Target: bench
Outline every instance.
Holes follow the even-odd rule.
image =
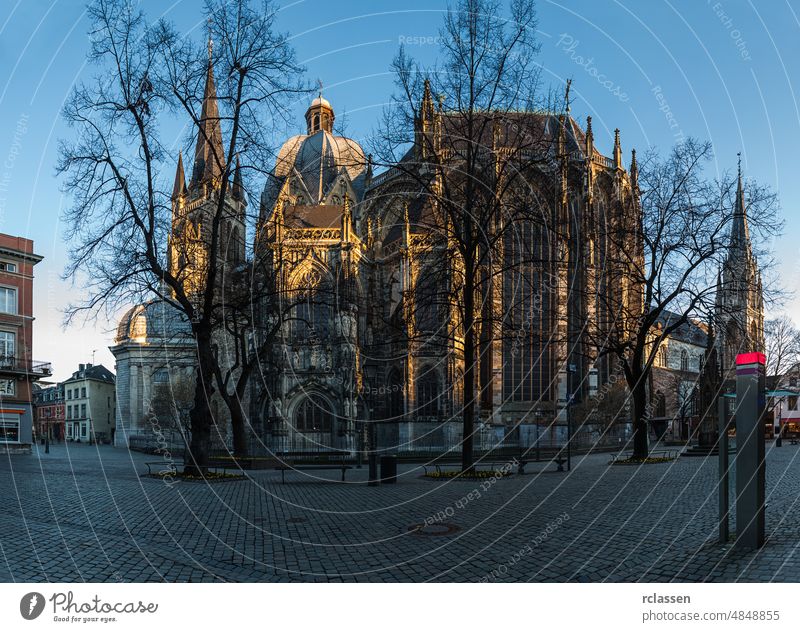
[[[341,470],[341,481],[344,482],[347,470],[352,469],[352,466],[345,464],[287,464],[276,466],[275,469],[281,471],[282,483],[283,485],[285,482],[285,475],[286,471],[315,470]]]
[[[354,467],[345,462],[345,454],[338,451],[320,451],[314,452],[290,451],[275,454],[276,460],[281,462],[273,468],[281,472],[282,484],[285,484],[285,472],[290,471],[323,470],[340,470],[342,483],[346,480],[346,472]]]
[[[173,476],[177,474],[179,467],[184,467],[186,463],[172,463],[162,460],[158,461],[153,461],[145,462],[147,469],[147,475],[151,476],[159,474],[164,475],[168,474]],[[224,472],[231,467],[216,465],[209,465],[205,467],[207,470],[218,474],[220,470]],[[154,474],[153,469],[156,466],[162,466],[162,469],[157,471]]]
[[[517,461],[517,475],[525,475],[525,465],[542,461],[532,448],[531,448],[523,451],[519,450],[492,454],[476,455],[474,467],[489,466],[494,467],[507,465],[511,461]],[[438,459],[422,465],[426,476],[430,468],[440,474],[444,465],[461,465],[461,458],[453,456]],[[557,448],[548,448],[547,450],[554,453],[551,461],[557,465],[557,471],[564,471],[563,466],[568,460],[560,454],[562,450]]]

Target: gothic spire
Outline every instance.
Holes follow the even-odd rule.
[[[630,176],[631,184],[634,191],[638,188],[638,165],[636,157],[636,150],[632,149],[631,155]]]
[[[213,69],[213,41],[209,36],[208,47],[208,65],[201,114],[198,124],[198,135],[195,150],[195,158],[190,186],[194,186],[204,182],[219,183],[223,174],[225,161],[215,83]]]
[[[622,153],[620,139],[620,131],[617,127],[615,130],[615,136],[613,156],[614,165],[615,169],[622,169]]]
[[[743,188],[743,183],[741,165],[741,153],[739,153],[737,190],[731,232],[731,249],[743,249],[749,252],[751,251],[750,239]]]
[[[342,187],[344,189],[343,194],[343,205],[341,233],[341,238],[343,242],[349,242],[350,240],[352,225],[352,213],[350,205],[350,200],[344,183]]]
[[[179,156],[178,161],[172,195],[172,200],[175,201],[181,197],[186,190],[185,174],[182,159],[182,152],[179,152]]]
[[[587,158],[593,158],[593,139],[592,120],[592,116],[587,116],[586,132],[585,137],[585,150]]]
[[[244,189],[242,179],[240,161],[237,154],[232,190],[232,195],[234,199],[241,201],[245,199]]]

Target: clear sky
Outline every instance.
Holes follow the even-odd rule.
[[[574,0],[561,2],[542,0],[538,3],[544,79],[560,92],[566,79],[573,78],[573,114],[580,120],[592,114],[597,147],[608,155],[613,143],[613,129],[620,127],[624,152],[654,145],[666,150],[683,136],[695,136],[713,142],[719,172],[735,168],[737,151],[742,151],[745,173],[771,185],[779,192],[787,225],[784,237],[774,246],[780,261],[780,277],[787,288],[798,290],[800,223],[796,221],[800,190],[800,0]],[[0,13],[0,232],[31,237],[45,260],[36,267],[34,358],[53,362],[55,379],[65,379],[81,361],[115,365],[107,346],[112,343],[114,321],[62,328],[63,309],[72,294],[81,290],[60,278],[66,260],[59,215],[66,202],[54,174],[58,139],[69,134],[60,117],[60,108],[73,83],[88,71],[85,65],[88,23],[80,0],[1,0]],[[385,0],[334,2],[327,0],[286,1],[280,18],[312,80],[321,79],[338,117],[347,112],[347,135],[363,140],[374,127],[392,87],[388,66],[402,40],[412,55],[431,63],[438,53],[435,41],[445,3],[438,0]],[[152,18],[165,14],[182,29],[203,38],[202,0],[141,1],[143,7]],[[797,321],[800,301],[794,299],[783,308]],[[305,102],[296,104],[297,131],[302,131]]]

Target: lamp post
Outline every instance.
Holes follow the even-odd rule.
[[[572,439],[571,408],[573,397],[573,392],[572,388],[573,384],[573,379],[572,377],[576,370],[575,364],[568,364],[567,389],[566,417],[567,423],[567,471],[571,471],[571,443]]]
[[[378,479],[376,445],[376,430],[374,424],[373,411],[373,407],[370,405],[370,418],[368,422],[368,455],[368,486],[377,486],[379,482]]]

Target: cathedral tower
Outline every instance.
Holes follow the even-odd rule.
[[[217,212],[223,180],[232,174],[233,182],[228,181],[225,194],[224,210],[219,218],[219,227],[217,233],[218,265],[234,267],[245,261],[245,212],[246,204],[238,156],[232,169],[226,161],[212,60],[213,44],[209,39],[208,50],[208,64],[200,117],[197,126],[197,134],[191,178],[187,187],[182,157],[179,155],[172,195],[172,228],[169,247],[170,253],[170,272],[183,281],[190,294],[202,291],[211,248],[213,223]]]
[[[751,245],[743,185],[740,158],[737,190],[728,250],[725,261],[718,275],[715,314],[718,355],[723,378],[732,380],[737,354],[748,352],[764,352],[764,308],[761,275]]]

